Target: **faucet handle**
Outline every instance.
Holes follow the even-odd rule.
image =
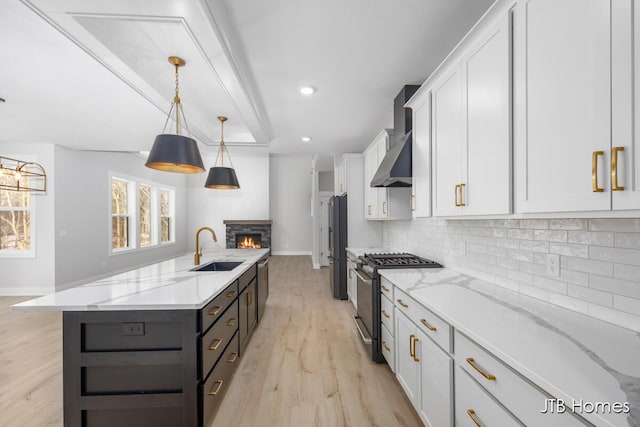
[[[200,247],[198,253],[201,257],[202,255],[202,247]]]

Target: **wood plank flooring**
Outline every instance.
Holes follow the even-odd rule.
[[[270,263],[270,293],[264,317],[258,326],[211,426],[393,426],[421,426],[420,422],[387,365],[373,363],[368,359],[351,318],[354,311],[350,302],[333,300],[329,292],[329,269],[313,270],[308,256],[273,256]],[[29,298],[23,297],[0,297],[0,427],[62,426],[62,349],[61,312],[11,312],[9,306]]]

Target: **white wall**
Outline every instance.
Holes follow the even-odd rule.
[[[273,154],[270,158],[270,208],[272,223],[272,253],[289,254],[312,255],[312,237],[313,223],[311,214],[313,176],[312,171],[312,156],[308,154],[298,155],[289,155]]]
[[[42,165],[48,175],[47,186],[47,192],[43,194],[34,193],[32,200],[35,200],[35,228],[35,257],[27,258],[0,258],[0,295],[36,295],[55,291],[55,271],[54,256],[55,252],[54,235],[54,222],[55,218],[54,205],[55,183],[53,179],[56,169],[54,163],[54,149],[52,144],[30,144],[0,143],[0,154],[21,160],[27,156]]]
[[[55,277],[56,289],[106,276],[142,265],[184,254],[186,250],[187,197],[185,175],[157,171],[144,167],[145,159],[141,156],[124,153],[92,152],[70,150],[55,146],[55,160],[56,172],[54,178],[56,195],[55,202]],[[175,243],[136,251],[110,255],[111,238],[109,233],[110,213],[110,181],[109,170],[126,178],[145,180],[175,188]]]
[[[319,191],[328,191],[333,192],[334,188],[334,171],[326,172],[319,172],[318,177],[318,185]]]
[[[201,245],[204,249],[218,247],[225,248],[225,229],[224,220],[265,220],[270,219],[269,208],[269,153],[258,153],[236,148],[229,148],[232,161],[240,186],[239,190],[221,190],[209,189],[204,187],[209,168],[213,166],[215,159],[215,151],[204,155],[203,160],[207,169],[206,173],[189,176],[188,181],[188,210],[187,233],[188,250],[195,250],[195,233],[198,228],[205,226],[213,227],[219,242],[213,242],[208,234],[204,234],[201,239]]]
[[[410,221],[392,221],[384,223],[384,245],[391,249],[410,252],[441,262],[445,266],[508,288],[520,293],[640,332],[640,219],[530,219],[445,220],[430,218]],[[560,278],[546,275],[546,257],[548,253],[560,255]]]

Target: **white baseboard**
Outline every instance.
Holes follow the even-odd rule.
[[[304,256],[310,256],[312,255],[311,251],[273,251],[273,249],[271,255],[283,255]]]
[[[313,268],[316,269],[320,269],[321,267],[319,263],[313,263]]]
[[[40,296],[48,294],[53,292],[56,290],[52,287],[14,287],[8,288],[0,287],[0,296]]]

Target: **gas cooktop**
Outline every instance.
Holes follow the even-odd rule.
[[[408,253],[372,253],[363,255],[365,260],[369,265],[378,268],[440,268],[443,266],[433,261]]]

